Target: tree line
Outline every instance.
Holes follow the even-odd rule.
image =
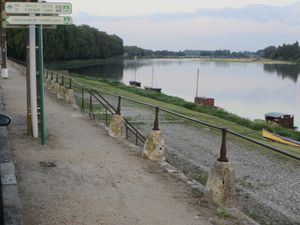
[[[74,25],[68,26],[59,26],[55,29],[44,29],[43,34],[44,40],[44,60],[47,62],[53,61],[83,59],[105,58],[122,55],[123,53],[123,40],[119,37],[115,35],[110,35],[104,32],[98,30],[87,25],[82,25],[78,26]],[[26,39],[27,31],[24,29],[7,29],[7,40],[8,56],[21,60],[25,60],[26,54]]]
[[[296,42],[292,44],[284,44],[280,46],[276,47],[277,46],[270,46],[262,50],[259,50],[257,53],[261,56],[265,58],[280,60],[287,60],[300,61],[300,49],[299,44],[300,43]]]
[[[256,56],[256,52],[232,52],[229,50],[193,50],[175,51],[161,50],[155,51],[147,49],[145,49],[135,46],[124,46],[124,50],[125,56],[132,57],[136,56],[141,57],[179,57],[183,56],[188,57],[213,57],[222,58],[220,57],[227,58],[246,58]]]

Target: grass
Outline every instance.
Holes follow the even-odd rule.
[[[87,87],[102,91],[109,92],[118,95],[131,98],[140,101],[150,104],[198,119],[221,127],[225,127],[234,131],[245,135],[251,138],[257,139],[262,142],[289,152],[296,155],[300,156],[300,152],[298,148],[293,147],[273,142],[268,141],[262,138],[261,131],[263,128],[280,135],[288,137],[296,140],[300,140],[300,132],[283,128],[275,124],[267,123],[263,121],[253,121],[240,117],[239,116],[221,109],[218,109],[210,107],[205,107],[189,102],[177,97],[169,96],[164,94],[148,91],[138,88],[130,87],[115,81],[108,81],[93,77],[73,74],[72,76],[76,77],[75,79]],[[255,145],[256,149],[259,146]]]
[[[296,64],[300,62],[289,61],[283,60],[276,60],[264,58],[201,58],[201,60],[206,61],[224,62],[229,62],[246,63],[252,63],[269,64]]]
[[[232,218],[233,217],[227,208],[218,208],[217,212],[219,216],[225,219]]]

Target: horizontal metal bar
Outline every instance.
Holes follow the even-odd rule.
[[[250,138],[246,136],[235,132],[231,130],[227,130],[227,132],[238,137],[246,140],[256,144],[264,147],[277,152],[293,158],[299,160],[300,160],[300,157],[297,156],[289,153],[282,150],[268,145],[251,138]]]
[[[228,133],[253,143],[264,147],[274,151],[290,157],[295,159],[300,160],[300,157],[297,156],[289,153],[282,150],[263,143],[256,140],[248,137],[242,134],[240,134],[231,130],[228,130]],[[220,130],[224,129],[225,128],[221,127],[193,118],[187,116],[162,108],[160,108],[160,110],[179,117],[185,119],[204,125],[212,128]],[[139,101],[139,100],[132,99],[127,97],[121,97],[124,99],[150,107],[154,108],[157,107],[157,106]],[[118,97],[118,95],[104,91],[99,91],[102,93],[104,93],[113,96]],[[73,79],[71,79],[79,85],[82,86],[79,82]],[[131,124],[130,125],[134,128],[132,129],[136,130]],[[142,135],[141,135],[142,137],[144,136]]]

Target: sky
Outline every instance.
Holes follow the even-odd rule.
[[[292,43],[300,40],[300,0],[89,0],[85,1],[79,0],[69,0],[73,6],[73,16],[75,25],[86,24],[111,34],[115,34],[119,36],[123,39],[125,45],[135,45],[143,48],[157,50],[172,50],[199,49],[204,50],[227,49],[234,51],[255,51],[271,45],[280,45],[284,43]],[[55,0],[55,2],[68,2],[65,0]]]

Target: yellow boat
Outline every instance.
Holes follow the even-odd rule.
[[[263,137],[280,143],[285,144],[296,147],[299,147],[300,149],[300,142],[298,141],[287,138],[281,136],[270,132],[264,129],[263,128],[262,135]]]

